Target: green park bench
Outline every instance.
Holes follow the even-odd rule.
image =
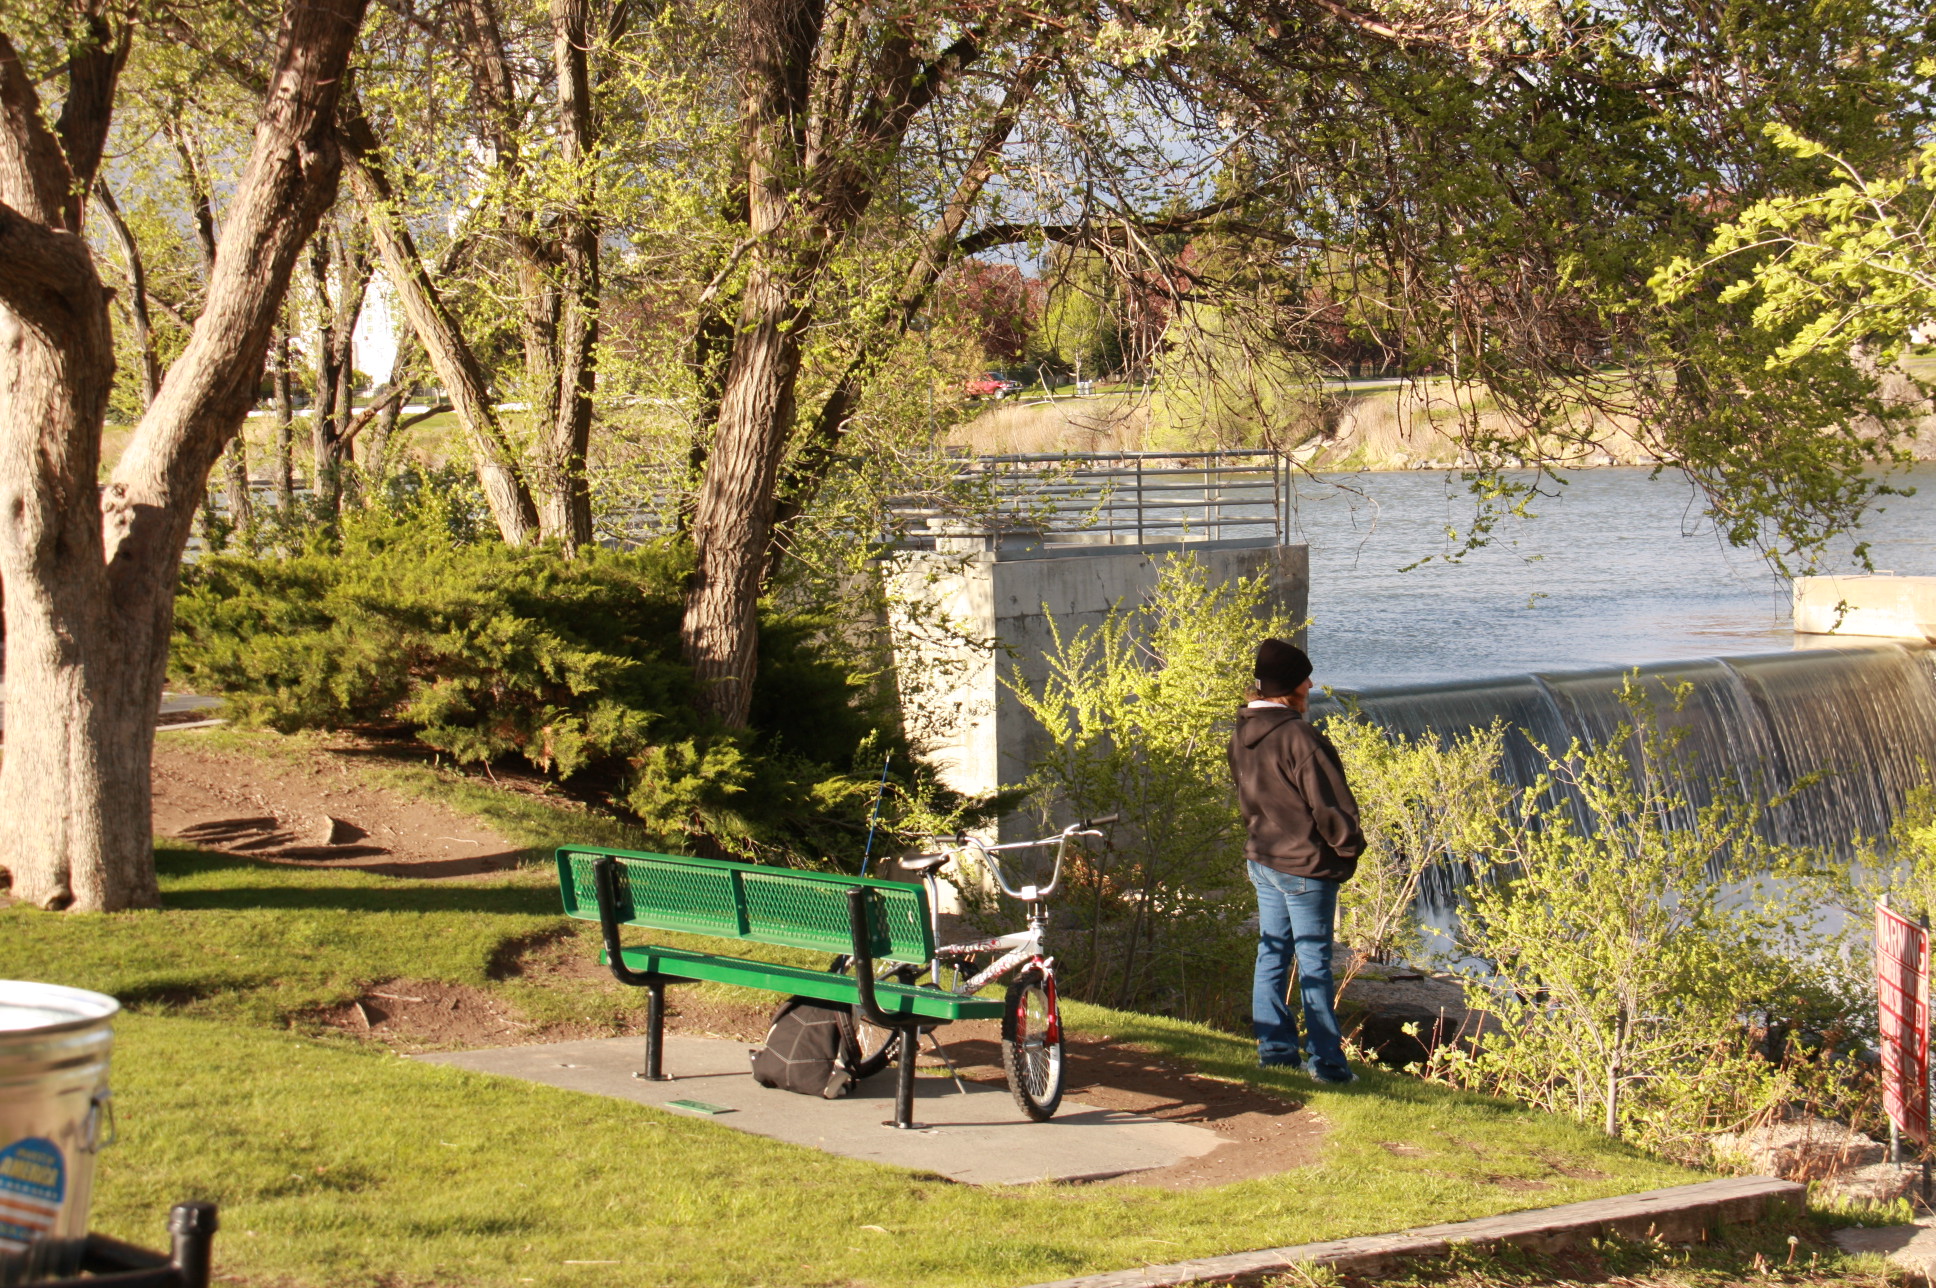
[[[875,963],[926,968],[934,957],[933,924],[925,892],[921,885],[728,861],[563,845],[555,853],[565,914],[601,923],[604,947],[600,957],[620,982],[650,990],[644,1079],[663,1080],[664,987],[671,982],[711,981],[854,1006],[872,1024],[901,1031],[894,1127],[911,1128],[918,1029],[961,1019],[1000,1018],[1001,1001],[954,994],[934,987],[875,978]],[[622,926],[824,952],[845,959],[846,971],[800,967],[648,944],[622,945]]]

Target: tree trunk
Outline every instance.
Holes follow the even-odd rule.
[[[1624,1009],[1616,1018],[1613,1048],[1607,1062],[1606,1072],[1604,1130],[1608,1136],[1618,1139],[1620,1135],[1620,1095],[1624,1074],[1626,1043],[1630,1029]]]
[[[347,431],[354,409],[355,380],[352,348],[347,341],[339,352],[335,366],[337,386],[332,402],[332,422],[325,440],[330,455],[326,500],[329,513],[340,514],[344,490],[351,483],[346,474],[351,460],[351,443]],[[356,314],[360,314],[360,298],[345,330],[346,337],[353,328]]]
[[[311,441],[312,499],[324,517],[335,514],[336,475],[333,437],[335,429],[335,404],[339,389],[336,348],[333,342],[335,306],[331,285],[332,267],[331,239],[328,231],[319,231],[309,248],[309,269],[317,316],[312,355]]]
[[[239,430],[223,453],[227,501],[230,521],[253,549],[254,542],[255,516],[247,464],[246,443],[243,435]]]
[[[749,265],[711,451],[692,523],[697,559],[682,623],[682,647],[700,685],[699,709],[732,726],[747,723],[757,660],[757,602],[766,549],[772,528],[776,474],[792,422],[809,286],[825,243],[792,217],[803,171],[810,72],[823,12],[818,0],[753,0],[745,10],[740,37],[743,129],[748,171]]]
[[[324,516],[333,517],[340,513],[344,470],[348,455],[348,425],[354,411],[354,334],[372,270],[370,258],[353,250],[348,232],[339,228],[333,238],[318,238],[311,251],[311,270],[321,318],[317,348],[316,373],[318,393],[312,425],[312,447],[317,505]]]
[[[600,287],[594,156],[597,140],[588,69],[589,7],[587,0],[551,0],[560,149],[571,170],[572,193],[560,227],[561,289],[557,293],[549,417],[535,422],[542,467],[536,473],[541,535],[560,541],[568,554],[593,539],[586,464],[596,381],[595,352],[599,328]]]
[[[6,754],[0,770],[0,806],[8,820],[0,845],[16,897],[44,907],[149,905],[157,900],[145,809],[137,825],[125,802],[147,799],[148,756],[135,731],[147,732],[143,677],[107,611],[100,512],[94,506],[63,503],[72,497],[92,497],[99,466],[99,439],[115,365],[108,299],[82,237],[76,185],[60,148],[41,122],[38,99],[10,42],[0,34],[0,160],[0,221],[0,482],[0,549],[5,585]],[[76,872],[70,856],[79,853],[94,861]]]
[[[273,470],[280,517],[285,524],[293,519],[294,505],[293,450],[293,383],[289,337],[286,328],[279,326],[276,331],[272,360],[274,376],[275,415]]]
[[[531,496],[507,443],[479,363],[441,297],[416,248],[408,228],[398,216],[388,179],[381,167],[376,137],[361,113],[352,109],[345,120],[343,140],[353,188],[388,278],[409,323],[448,396],[468,440],[479,482],[503,539],[510,545],[523,545],[535,536],[539,521]]]
[[[0,862],[12,873],[15,896],[46,908],[104,911],[158,903],[150,815],[150,767],[154,721],[167,661],[179,561],[209,471],[253,402],[270,333],[300,247],[334,197],[338,164],[332,129],[335,101],[362,13],[362,0],[291,0],[278,33],[278,56],[202,314],[105,488],[97,484],[100,436],[113,362],[107,300],[82,234],[80,197],[94,178],[91,161],[75,170],[68,159],[98,157],[113,93],[109,77],[89,148],[47,130],[34,85],[7,39],[0,35],[0,565],[6,588],[6,757],[0,767]],[[88,82],[76,70],[85,50],[69,66],[69,99]]]
[[[757,605],[775,522],[777,473],[793,427],[803,332],[810,319],[814,286],[830,252],[848,235],[870,204],[886,162],[900,146],[910,123],[948,82],[979,55],[980,30],[966,31],[932,59],[922,61],[909,38],[890,38],[876,60],[816,72],[815,59],[826,14],[821,0],[746,0],[738,40],[743,154],[746,158],[748,238],[747,271],[704,479],[691,522],[698,563],[689,587],[681,633],[684,652],[701,684],[699,709],[733,726],[747,723],[757,658]]]
[[[702,689],[699,708],[731,726],[747,723],[757,660],[757,602],[774,515],[777,470],[792,421],[804,317],[796,275],[760,256],[750,271],[716,432],[694,518],[693,535],[698,559],[682,625],[682,644]]]
[[[395,354],[391,375],[383,388],[373,394],[374,417],[369,406],[357,417],[358,422],[369,422],[352,429],[362,486],[362,504],[371,505],[389,469],[389,447],[397,430],[403,406],[420,377],[424,354],[413,333],[406,333]]]
[[[389,469],[388,457],[390,444],[398,422],[402,405],[402,395],[396,397],[384,403],[368,431],[360,436],[359,467],[363,482],[363,505],[371,505]]]

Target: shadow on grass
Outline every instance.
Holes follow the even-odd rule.
[[[437,883],[347,869],[329,869],[277,864],[235,855],[173,848],[157,851],[157,866],[162,880],[164,908],[180,910],[329,910],[388,913],[475,913],[505,915],[563,915],[555,888],[527,884]]]
[[[1360,1102],[1384,1108],[1430,1111],[1453,1105],[1484,1120],[1519,1120],[1540,1112],[1508,1100],[1386,1070],[1373,1063],[1354,1065],[1358,1080],[1346,1086],[1323,1085],[1300,1073],[1257,1066],[1254,1043],[1247,1037],[1174,1024],[1155,1017],[1116,1011],[1081,1014],[1089,1008],[1078,1007],[1076,1020],[1085,1028],[1101,1027],[1119,1041],[1164,1058],[1177,1060],[1211,1076],[1247,1083],[1291,1099],[1306,1100],[1319,1095],[1331,1103]],[[1625,1142],[1604,1142],[1603,1147],[1638,1161],[1649,1156]]]

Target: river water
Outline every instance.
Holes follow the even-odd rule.
[[[1792,649],[1788,586],[1754,552],[1730,547],[1701,514],[1700,498],[1684,480],[1639,469],[1604,468],[1577,472],[1530,507],[1538,517],[1502,521],[1488,546],[1449,563],[1446,527],[1469,527],[1474,503],[1456,475],[1422,472],[1372,473],[1297,480],[1294,533],[1311,547],[1310,649],[1320,685],[1358,689]],[[1879,569],[1936,575],[1936,465],[1922,465],[1906,475],[1923,495],[1895,499],[1863,529]],[[1854,570],[1843,541],[1826,571]]]

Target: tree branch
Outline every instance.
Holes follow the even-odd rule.
[[[427,271],[408,229],[394,209],[394,194],[382,164],[378,139],[353,95],[345,103],[342,136],[356,198],[404,313],[455,407],[471,448],[478,474],[501,534],[509,544],[520,544],[537,529],[537,515],[528,484],[519,469],[494,409],[482,367]]]
[[[1033,222],[1004,222],[988,225],[956,242],[956,251],[963,256],[978,254],[1001,246],[1027,242],[1037,237],[1062,244],[1126,246],[1132,231],[1145,236],[1198,231],[1208,223],[1257,199],[1260,190],[1248,190],[1171,217],[1155,218],[1112,217],[1102,220],[1065,224],[1045,224]]]
[[[1026,59],[1007,88],[1002,103],[930,231],[895,300],[888,310],[886,334],[865,339],[824,401],[805,441],[788,465],[778,495],[766,575],[776,571],[786,540],[835,464],[841,441],[859,404],[864,385],[891,347],[906,331],[947,267],[956,261],[952,253],[957,239],[993,171],[1002,147],[1010,137],[1049,60],[1039,50]]]
[[[390,382],[373,397],[371,401],[351,418],[340,439],[345,448],[374,420],[394,405],[400,405],[406,391],[405,387],[395,382]]]
[[[0,201],[12,206],[19,217],[55,229],[78,233],[81,228],[81,203],[63,147],[44,122],[38,93],[18,54],[4,33],[0,33]]]
[[[126,261],[129,292],[126,302],[132,322],[133,337],[140,354],[142,403],[143,410],[152,404],[161,383],[161,366],[153,338],[144,260],[134,234],[123,217],[105,179],[97,178],[94,185],[100,211],[104,214]]]
[[[278,32],[278,57],[257,122],[250,157],[232,200],[206,303],[184,352],[171,367],[158,397],[140,421],[101,498],[108,573],[121,611],[132,613],[172,603],[173,572],[212,466],[254,402],[264,357],[299,252],[334,199],[341,164],[333,127],[336,105],[365,0],[289,0]]]
[[[76,185],[84,191],[96,175],[109,129],[116,86],[130,49],[130,34],[126,26],[116,35],[96,7],[81,18],[82,36],[69,54],[67,94],[56,126]]]
[[[85,241],[75,233],[49,227],[24,216],[0,201],[0,301],[30,328],[57,336],[73,326],[87,293],[100,290]]]

